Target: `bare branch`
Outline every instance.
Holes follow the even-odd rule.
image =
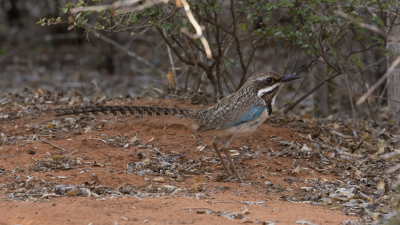
[[[189,60],[181,55],[176,48],[172,45],[164,34],[161,28],[157,27],[156,28],[161,36],[165,42],[171,49],[180,60],[182,62],[188,65],[190,65],[192,66],[196,64],[190,60]]]
[[[97,6],[88,6],[71,9],[71,13],[75,14],[76,13],[88,11],[101,11],[109,9],[119,9],[126,6],[130,6],[136,3],[140,2],[140,0],[127,0],[125,1],[118,1],[113,3],[113,4]],[[140,11],[149,7],[162,3],[166,3],[169,1],[161,0],[148,0],[143,4],[131,10]]]
[[[332,70],[332,73],[317,85],[311,90],[309,91],[297,100],[292,104],[287,107],[284,111],[285,114],[292,109],[299,103],[314,92],[326,82],[328,82],[338,76],[342,74],[340,73],[333,73],[334,70]]]
[[[331,83],[326,81],[317,74],[315,73],[313,73],[317,79],[318,79],[322,82],[323,82],[327,85],[333,88],[344,91],[349,91],[344,88],[342,88],[338,86],[334,85]],[[400,100],[397,100],[383,97],[381,96],[371,95],[368,97],[375,98],[380,100],[384,100],[396,102],[400,103]],[[360,95],[364,94],[359,92],[354,91],[351,91],[352,94]]]
[[[177,84],[176,75],[176,73],[174,63],[172,56],[170,47],[167,44],[167,50],[171,66],[171,68],[175,76],[175,84]],[[163,30],[164,34],[166,37],[166,33],[164,27]]]
[[[183,36],[186,43],[188,47],[190,53],[190,57],[192,57],[194,62],[195,62],[196,67],[198,75],[198,83],[195,88],[194,93],[197,93],[198,91],[198,89],[200,85],[201,79],[201,75],[199,67],[197,63],[197,61],[191,47],[190,46],[188,42],[186,37],[184,36]]]
[[[385,37],[387,37],[388,36],[386,32],[380,29],[376,26],[367,24],[356,20],[345,13],[343,11],[339,10],[337,11],[334,12],[334,13],[354,23],[363,28],[365,28],[380,34]]]
[[[196,30],[197,36],[195,37],[200,38],[200,39],[204,47],[206,52],[207,58],[211,59],[212,57],[212,55],[211,50],[207,41],[203,35],[202,30],[200,26],[194,17],[186,0],[181,0],[181,1],[183,5],[187,16],[189,20]]]
[[[103,36],[99,33],[96,31],[92,31],[93,34],[98,38],[114,46],[124,52],[128,55],[143,63],[147,66],[158,72],[160,75],[164,75],[165,73],[165,72],[161,70],[143,58],[133,52],[132,52],[125,48],[124,47],[113,40],[107,37]]]
[[[360,105],[361,104],[370,96],[372,92],[388,78],[392,73],[394,69],[400,62],[400,55],[391,65],[383,76],[373,85],[371,87],[358,101],[357,99],[356,105]]]
[[[234,6],[234,2],[235,1],[231,0],[230,4],[230,9],[233,22],[232,21],[233,27],[232,37],[234,38],[234,39],[236,43],[236,48],[241,66],[242,68],[242,74],[240,82],[237,88],[237,90],[244,84],[246,73],[247,75],[247,67],[243,59],[243,55],[241,51],[240,41],[237,35],[237,30],[236,26],[237,26],[236,22]]]
[[[155,25],[151,24],[149,25],[145,25],[133,27],[128,27],[118,30],[114,30],[110,28],[108,29],[104,29],[104,31],[109,32],[116,33],[125,32],[123,31],[133,30],[142,29],[154,26]],[[175,8],[171,13],[162,19],[154,23],[159,24],[165,21],[173,16],[178,12],[179,12],[181,8]]]

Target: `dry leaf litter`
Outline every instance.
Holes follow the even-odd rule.
[[[275,136],[269,140],[279,143],[282,149],[268,151],[269,159],[278,162],[280,157],[305,160],[309,169],[324,174],[332,174],[340,177],[334,181],[318,178],[296,179],[296,174],[303,169],[298,165],[288,169],[293,178],[285,178],[288,183],[297,182],[298,189],[283,188],[279,185],[265,182],[265,193],[284,193],[276,199],[300,203],[325,206],[333,210],[340,210],[349,215],[358,216],[360,220],[345,222],[349,224],[357,224],[363,222],[399,224],[398,209],[400,198],[399,190],[398,156],[400,149],[399,127],[387,119],[385,124],[375,124],[369,121],[360,120],[353,126],[351,120],[341,121],[332,119],[314,120],[310,115],[285,117],[276,112],[267,122],[272,126],[287,126],[296,132],[295,140],[289,141]],[[93,130],[101,131],[105,123],[110,122],[99,118],[81,117],[72,118],[58,118],[45,123],[24,125],[26,130],[34,134],[10,136],[1,133],[0,146],[15,145],[23,146],[28,143],[41,142],[53,145],[55,151],[23,168],[19,167],[12,170],[6,170],[0,167],[0,175],[16,178],[12,181],[0,185],[0,191],[7,193],[5,199],[38,201],[43,199],[66,196],[99,197],[122,196],[135,198],[158,197],[168,198],[181,195],[194,198],[212,199],[209,194],[219,188],[205,191],[207,180],[198,178],[191,188],[182,188],[166,184],[172,180],[177,181],[199,174],[207,174],[218,161],[216,157],[201,157],[197,159],[188,159],[182,154],[172,152],[167,154],[161,152],[158,147],[152,145],[153,138],[145,142],[137,135],[130,137],[122,135],[112,136],[103,135],[92,139],[114,146],[126,148],[133,146],[139,150],[134,154],[138,161],[127,163],[125,173],[139,175],[152,184],[143,186],[134,186],[126,185],[118,187],[102,186],[94,172],[91,180],[79,185],[59,184],[57,180],[69,178],[60,176],[50,183],[38,176],[25,176],[20,173],[26,170],[37,171],[52,171],[77,169],[87,171],[94,167],[113,167],[106,162],[97,162],[75,157],[73,153],[51,143],[51,139],[59,139],[82,133],[89,133]],[[114,99],[82,97],[73,91],[64,94],[54,95],[40,91],[28,90],[21,94],[8,94],[0,99],[0,119],[7,121],[25,114],[29,114],[45,109],[44,105],[67,107],[82,104],[88,105],[110,103],[129,100],[129,96]],[[213,214],[231,219],[241,219],[246,223],[260,223],[246,216],[247,212],[231,212],[215,211],[211,209],[181,208],[199,213]],[[253,157],[258,152],[244,146],[238,150],[232,150],[231,155],[236,161],[244,161]],[[196,151],[203,151],[207,145],[199,142]],[[229,177],[217,177],[213,178],[218,181],[230,181]],[[264,204],[264,202],[242,202],[242,204]],[[296,221],[300,224],[313,224],[306,221]],[[62,156],[52,156],[58,151]],[[124,121],[116,117],[114,122]],[[29,154],[36,154],[33,149]],[[263,224],[274,224],[267,222],[263,221]]]

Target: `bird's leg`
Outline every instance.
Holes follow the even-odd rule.
[[[227,149],[227,147],[228,147],[230,143],[233,138],[233,136],[229,136],[223,145],[223,147],[222,147],[225,154],[228,159],[229,162],[231,167],[236,175],[240,182],[243,183],[243,182],[237,170],[236,169],[235,165],[234,165],[229,153]]]
[[[219,157],[222,164],[224,168],[229,176],[231,175],[231,173],[228,169],[228,168],[225,163],[223,158],[222,157],[221,153],[220,153],[217,145],[217,141],[218,139],[216,135],[212,141],[212,144],[218,156]]]

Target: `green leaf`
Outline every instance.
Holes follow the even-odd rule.
[[[271,20],[271,17],[263,17],[263,21],[265,21],[266,22]]]
[[[384,24],[383,21],[380,17],[376,16],[375,16],[371,19],[376,22],[377,26],[378,25],[381,29]]]
[[[0,50],[0,55],[3,55],[7,53],[7,48],[5,47],[1,47]]]
[[[290,25],[285,26],[283,29],[283,33],[288,34],[290,34],[292,32],[293,28],[293,26],[289,24]]]
[[[130,22],[136,23],[138,19],[137,14],[136,12],[133,12],[130,18]]]
[[[278,36],[282,34],[282,31],[279,31],[275,33],[274,36]]]

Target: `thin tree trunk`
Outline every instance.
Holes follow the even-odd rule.
[[[322,86],[313,93],[314,107],[314,116],[317,117],[326,117],[329,115],[328,100],[328,86],[327,84],[323,84]],[[326,78],[327,74],[327,66],[321,63],[317,63],[312,69],[315,74],[312,76],[314,81],[315,81],[315,85],[320,82],[321,78],[323,80]],[[317,73],[320,78],[318,79],[316,76]]]
[[[400,66],[397,66],[394,70],[392,74],[389,76],[387,81],[388,83],[388,98],[391,99],[396,99],[396,100],[400,99]],[[400,58],[400,43],[392,42],[387,41],[387,49],[391,50],[391,51],[395,54],[391,55],[389,53],[387,62],[388,64],[388,69],[395,59],[396,60],[399,56]],[[400,123],[400,103],[391,101],[389,101],[389,106],[391,117],[399,123]],[[390,34],[393,37],[399,37],[400,35],[400,27],[398,26],[394,26]],[[398,19],[397,19],[393,22],[396,23],[400,22],[400,20]],[[390,14],[388,17],[388,22],[390,19]]]
[[[218,55],[216,58],[215,56],[215,61],[216,73],[217,83],[218,91],[217,100],[221,100],[219,99],[223,98],[223,93],[221,81],[221,74],[220,61],[221,59]]]
[[[317,117],[327,117],[329,113],[328,104],[328,86],[327,84],[323,84],[322,86],[313,93],[314,107],[314,116]],[[315,84],[319,83],[320,80],[324,80],[326,78],[328,70],[327,69],[327,65],[322,63],[317,62],[313,68],[312,67],[314,82]],[[323,43],[323,39],[322,35],[323,25],[318,23],[312,25],[312,30],[317,33],[316,37],[314,38],[319,39],[319,43]],[[324,46],[321,44],[321,48]],[[322,50],[320,51],[324,51],[324,49],[320,49]],[[316,75],[320,77],[316,77],[316,76]]]

